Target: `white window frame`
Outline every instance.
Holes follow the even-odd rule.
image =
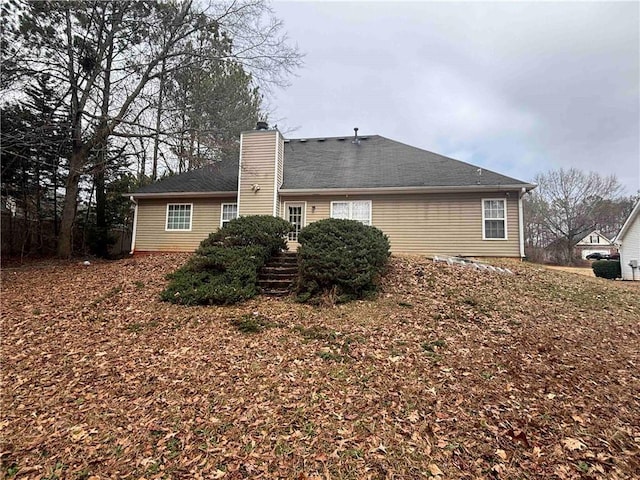
[[[371,226],[372,224],[372,200],[338,200],[331,202],[330,211],[330,218],[334,218],[334,204],[339,203],[347,203],[349,206],[349,219],[353,219],[353,202],[367,202],[369,205],[369,214],[368,223],[366,224],[362,222],[363,224]]]
[[[227,206],[236,206],[236,216],[233,218],[238,218],[238,211],[239,213],[238,207],[238,203],[236,202],[231,202],[227,203],[223,203],[221,204],[220,223],[220,228],[222,228],[224,223],[224,222],[228,222],[232,219],[224,220],[224,207]]]
[[[507,198],[484,198],[481,200],[482,218],[482,232],[483,240],[494,241],[501,241],[508,240],[507,217]],[[486,235],[486,225],[485,220],[504,221],[504,238],[488,238]],[[503,207],[504,214],[504,218],[489,218],[485,217],[485,201],[499,201],[503,202],[504,208]]]
[[[167,203],[166,209],[165,226],[165,231],[170,232],[186,232],[192,230],[194,210],[193,203]],[[169,228],[169,212],[171,206],[189,206],[189,228],[185,229],[173,228]]]
[[[284,219],[289,222],[289,215],[288,206],[301,206],[302,208],[301,231],[306,225],[306,219],[307,201],[285,201],[284,204]],[[290,241],[296,242],[299,240],[292,240],[289,235],[294,232],[289,232],[287,235],[287,240]]]

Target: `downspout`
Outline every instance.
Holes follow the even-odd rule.
[[[522,260],[525,256],[524,233],[523,206],[522,199],[526,192],[526,188],[522,187],[519,195],[518,202],[519,230],[519,240],[520,256]]]
[[[236,205],[237,211],[237,217],[240,217],[240,203],[241,181],[242,160],[243,144],[243,135],[241,132],[240,137],[240,149],[239,156],[238,179],[238,189]]]
[[[132,196],[130,196],[130,200],[134,202],[135,206],[134,208],[134,212],[133,229],[132,234],[131,249],[130,254],[133,255],[135,250],[136,235],[137,231],[138,209],[138,201]]]

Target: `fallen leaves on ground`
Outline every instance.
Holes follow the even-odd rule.
[[[294,303],[289,299],[257,298],[235,307],[181,307],[157,299],[169,273],[187,260],[183,253],[90,264],[52,263],[2,271],[2,388],[0,457],[3,477],[91,479],[228,478],[356,479],[377,478],[594,478],[635,479],[640,471],[640,290],[622,283],[547,271],[537,266],[503,261],[516,275],[504,275],[433,263],[420,257],[393,257],[378,298],[324,309]],[[244,331],[239,327],[255,317],[262,328]]]

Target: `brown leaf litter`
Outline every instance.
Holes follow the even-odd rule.
[[[1,477],[42,479],[279,478],[305,479],[428,478],[548,478],[637,479],[640,471],[640,291],[618,282],[559,273],[511,261],[495,262],[516,272],[511,276],[434,263],[419,257],[393,257],[378,298],[334,307],[311,307],[288,300],[260,297],[235,307],[182,307],[161,302],[158,297],[167,275],[188,258],[182,253],[84,265],[61,262],[2,271],[2,368],[0,438]],[[260,318],[258,333],[241,331],[242,320]]]

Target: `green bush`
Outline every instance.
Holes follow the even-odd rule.
[[[201,242],[200,246],[196,253],[206,255],[206,249],[211,246],[234,247],[258,245],[266,248],[269,256],[279,251],[287,248],[285,237],[293,228],[291,224],[283,219],[265,215],[256,215],[237,218],[227,223],[225,227],[209,235],[209,237]]]
[[[250,216],[233,220],[201,242],[194,256],[182,267],[166,277],[171,281],[161,294],[162,300],[185,305],[226,305],[236,303],[252,297],[258,293],[257,282],[259,270],[271,256],[287,246],[283,236],[293,228],[287,221],[266,216]]]
[[[357,298],[361,298],[375,291],[377,281],[384,269],[390,255],[388,238],[378,229],[353,220],[328,219],[315,222],[300,231],[298,255],[300,268],[300,278],[298,288],[298,297],[302,302],[330,292],[335,295],[337,301],[342,302]]]
[[[615,279],[621,277],[621,266],[620,261],[614,260],[600,260],[592,263],[592,268],[596,277],[599,277],[609,279]]]

